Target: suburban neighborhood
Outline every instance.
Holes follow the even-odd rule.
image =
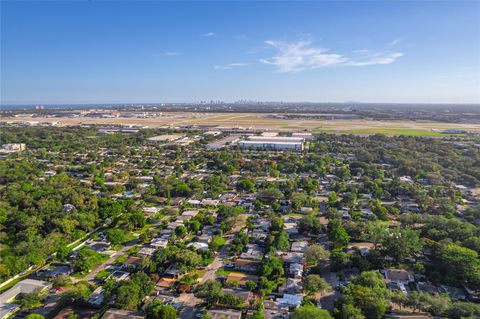
[[[479,300],[478,243],[478,187],[457,184],[454,171],[450,180],[427,173],[409,172],[395,147],[407,148],[405,138],[334,136],[301,132],[226,133],[215,129],[198,127],[169,130],[140,129],[135,133],[94,127],[51,128],[47,133],[54,139],[38,140],[35,128],[22,128],[5,136],[1,142],[21,142],[23,146],[3,159],[2,163],[8,185],[2,191],[2,198],[13,205],[8,189],[29,181],[44,194],[50,186],[71,185],[72,191],[57,196],[59,203],[38,202],[40,209],[57,211],[55,225],[66,239],[42,248],[31,242],[27,257],[13,257],[16,263],[9,265],[6,255],[2,260],[1,318],[100,318],[208,318],[217,319],[268,318],[432,318],[447,312],[450,318],[463,318],[462,309],[471,306],[472,318],[478,314],[474,307]],[[478,152],[475,140],[436,140],[437,147]],[[359,143],[377,143],[386,154],[366,153]],[[463,263],[468,253],[473,258],[472,265]],[[26,160],[32,169],[18,171]],[[419,144],[432,143],[428,140],[417,140]]]

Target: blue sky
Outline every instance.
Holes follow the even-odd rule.
[[[375,102],[480,103],[480,1],[385,1],[235,2],[231,1],[203,2],[121,2],[80,2],[58,1],[54,2],[1,2],[1,104],[183,102],[213,99],[231,101],[238,99],[335,102],[350,101]]]

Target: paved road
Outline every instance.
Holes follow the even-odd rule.
[[[216,256],[214,260],[211,264],[207,266],[206,271],[203,276],[199,278],[198,283],[203,283],[210,279],[215,279],[216,277],[215,273],[223,266],[223,259],[228,257],[227,251],[228,247],[233,239],[233,237],[228,239],[223,247],[219,251]],[[197,310],[197,305],[202,301],[190,293],[188,294],[181,294],[175,301],[182,304],[179,315],[179,319],[193,319]]]
[[[225,244],[220,250],[212,263],[208,266],[207,266],[205,274],[199,279],[199,283],[202,283],[210,279],[215,279],[215,274],[222,266],[223,268],[223,259],[227,257],[227,249],[233,238],[229,238],[226,242]]]
[[[96,275],[101,271],[105,269],[110,265],[114,263],[117,258],[123,255],[130,249],[135,245],[139,243],[139,239],[138,238],[129,242],[120,250],[111,255],[111,257],[106,261],[100,265],[94,270],[87,275],[86,277],[78,279],[74,278],[73,277],[73,282],[76,282],[84,280],[88,281],[92,281],[94,280]],[[158,221],[150,226],[151,230],[152,229],[159,227],[162,223],[166,216],[165,216]]]
[[[98,266],[85,277],[83,278],[73,278],[73,282],[84,281],[93,281],[98,273],[105,269],[116,261],[117,258],[123,255],[130,249],[140,241],[136,239],[131,241],[120,250],[111,255],[110,258],[103,263]]]
[[[331,313],[333,313],[334,307],[334,301],[340,298],[341,297],[341,293],[337,290],[333,290],[329,293],[323,295],[321,299],[322,307],[322,308],[326,309]],[[330,265],[328,265],[321,271],[321,275],[332,287],[333,288],[339,285],[342,282],[337,278],[336,273],[335,273],[331,271]]]

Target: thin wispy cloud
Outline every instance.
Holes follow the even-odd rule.
[[[173,56],[177,56],[181,54],[180,52],[170,51],[166,51],[164,52],[153,54],[153,56],[158,57],[164,57]]]
[[[404,54],[397,52],[386,51],[380,52],[372,52],[368,50],[361,50],[353,51],[349,54],[334,53],[328,48],[313,47],[311,40],[299,40],[295,42],[288,42],[272,40],[268,40],[264,42],[277,50],[277,54],[272,57],[259,60],[262,63],[275,66],[278,72],[298,72],[303,70],[307,70],[330,67],[364,66],[373,65],[386,65],[394,62]]]
[[[401,42],[402,42],[402,38],[397,38],[388,43],[387,47],[393,47],[397,45]]]
[[[243,67],[249,65],[246,63],[229,63],[231,64],[220,65],[216,65],[215,64],[214,69],[219,70],[230,70],[236,68]]]
[[[203,37],[213,37],[217,35],[213,32],[208,32],[201,35]]]

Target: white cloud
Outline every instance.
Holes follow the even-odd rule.
[[[278,54],[269,58],[259,60],[265,64],[274,65],[279,72],[296,72],[304,70],[329,67],[352,66],[383,65],[392,63],[397,59],[402,56],[403,53],[386,51],[373,53],[367,50],[360,50],[354,51],[349,55],[337,53],[332,53],[328,48],[319,48],[312,46],[312,42],[308,40],[301,40],[289,43],[281,41],[268,40],[264,43],[278,50]]]
[[[346,66],[356,66],[379,65],[383,65],[390,64],[394,62],[404,54],[397,52],[384,51],[386,52],[372,52],[368,50],[357,50],[352,52],[355,53],[350,57],[348,62],[345,63]]]
[[[214,37],[216,34],[213,32],[209,32],[201,35],[203,36],[201,37]]]
[[[158,57],[173,56],[177,56],[181,54],[182,53],[171,51],[166,51],[161,53],[155,54],[152,55]]]
[[[221,65],[216,65],[215,64],[214,69],[221,70],[229,70],[234,68],[243,67],[249,65],[246,63],[229,63],[231,64]]]
[[[393,47],[399,44],[402,40],[402,38],[397,38],[393,40],[387,44],[387,47]]]

